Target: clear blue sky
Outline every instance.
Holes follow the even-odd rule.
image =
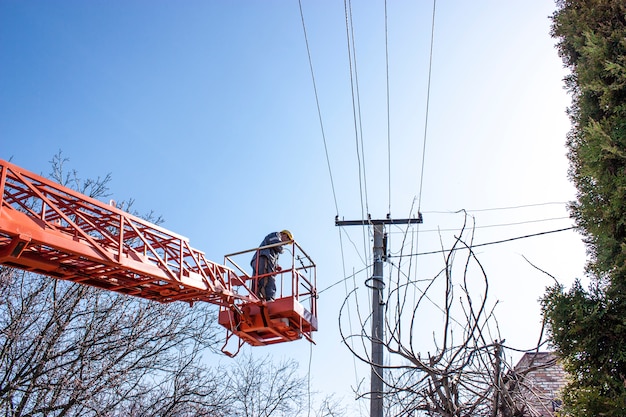
[[[219,263],[224,254],[255,247],[268,232],[288,228],[318,265],[318,290],[324,290],[371,261],[369,235],[357,227],[345,228],[341,243],[334,215],[357,220],[366,211],[375,217],[407,218],[419,195],[425,223],[419,228],[419,246],[404,251],[430,251],[449,246],[463,219],[458,209],[475,210],[475,243],[491,242],[571,226],[564,204],[576,195],[568,181],[565,142],[569,124],[565,111],[570,99],[563,89],[564,71],[549,34],[549,17],[555,7],[552,1],[441,1],[437,4],[427,136],[424,129],[432,2],[388,1],[388,91],[386,78],[384,1],[352,3],[364,159],[357,156],[343,1],[302,1],[303,10],[336,198],[333,194],[297,1],[0,1],[0,156],[34,172],[48,174],[52,156],[60,149],[83,178],[112,174],[111,191],[115,200],[134,198],[139,211],[156,211],[166,219],[165,227],[190,238],[191,244]],[[537,301],[551,280],[524,261],[522,255],[568,284],[583,271],[585,251],[576,232],[564,232],[479,248],[478,254],[490,279],[490,299],[496,301],[500,328],[509,345],[526,349],[538,339],[540,314]],[[358,285],[361,313],[369,308],[363,283],[367,276],[363,274],[320,293],[320,328],[311,358],[313,390],[338,393],[352,403],[352,388],[370,373],[354,362],[338,336],[338,310],[348,291]],[[297,359],[306,374],[311,353],[306,341],[253,350],[255,354]],[[419,257],[417,269],[410,273],[426,279],[441,268],[441,255]],[[430,335],[436,322],[425,311],[423,334]],[[402,234],[390,228],[393,253],[399,250]],[[429,335],[424,337],[424,352],[433,349]],[[359,160],[367,182],[359,182]],[[359,195],[366,185],[367,202]],[[350,325],[359,331],[354,315]]]

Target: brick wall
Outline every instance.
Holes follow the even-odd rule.
[[[515,379],[516,401],[523,412],[523,416],[534,417],[553,417],[560,404],[560,391],[566,382],[566,373],[559,364],[555,355],[550,352],[540,352],[536,353],[527,353],[523,356],[515,367],[511,376]]]

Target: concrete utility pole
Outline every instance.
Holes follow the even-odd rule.
[[[370,415],[376,417],[383,417],[383,395],[384,391],[382,366],[383,362],[383,348],[384,300],[382,293],[384,288],[383,261],[384,251],[383,242],[384,226],[381,224],[374,224],[373,269],[373,273],[370,286],[372,290],[372,324],[371,339],[372,347],[371,388],[371,394]]]
[[[384,302],[383,293],[384,285],[383,262],[386,258],[386,246],[384,224],[412,224],[424,222],[420,212],[417,219],[406,219],[392,220],[388,214],[386,219],[376,220],[369,218],[365,220],[346,221],[335,219],[336,226],[365,225],[372,225],[374,229],[373,262],[373,276],[366,281],[366,285],[372,289],[372,319],[371,342],[371,362],[370,417],[383,417],[384,382],[383,377],[384,349],[384,328]]]

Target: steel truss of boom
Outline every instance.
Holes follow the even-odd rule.
[[[317,330],[315,276],[315,265],[294,241],[289,242],[293,260],[291,268],[283,268],[278,279],[281,284],[289,274],[292,282],[274,307],[261,302],[252,290],[257,278],[248,275],[239,267],[235,269],[207,260],[204,253],[191,247],[188,239],[117,208],[114,203],[107,204],[84,195],[5,161],[0,160],[0,187],[2,191],[0,209],[0,264],[48,276],[164,303],[178,301],[193,303],[203,301],[220,306],[220,323],[227,328],[227,341],[233,334],[240,338],[237,352],[244,341],[253,345],[262,345],[298,339],[303,336],[312,341],[311,331]],[[309,301],[308,309],[300,305],[301,297]]]

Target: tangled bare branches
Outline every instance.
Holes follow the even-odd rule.
[[[421,415],[447,417],[476,416],[492,417],[520,415],[525,406],[514,385],[523,381],[504,359],[504,347],[494,312],[497,302],[488,301],[489,283],[486,271],[473,249],[473,228],[465,224],[451,247],[443,251],[443,268],[428,279],[418,279],[403,271],[411,270],[411,266],[394,265],[394,273],[389,280],[388,294],[385,300],[385,333],[381,342],[384,346],[388,355],[383,368],[385,387],[384,396],[388,415]],[[345,344],[357,358],[371,366],[375,366],[369,354],[368,345],[373,341],[369,329],[371,317],[361,320],[359,332],[345,333],[340,316],[340,329]],[[345,299],[341,315],[347,307],[350,297],[356,297],[356,289]],[[360,392],[362,396],[373,395],[369,392]],[[463,260],[457,259],[462,254]]]

